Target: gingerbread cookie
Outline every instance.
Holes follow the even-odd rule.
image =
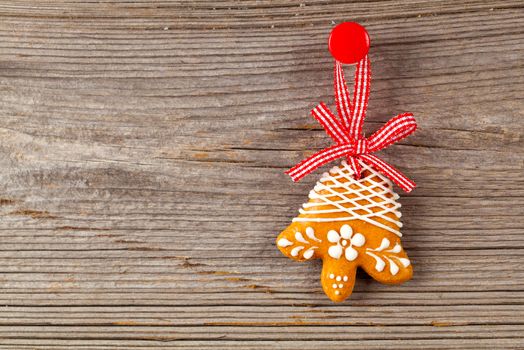
[[[354,179],[352,170],[344,160],[340,167],[333,167],[329,173],[324,174],[309,195],[309,201],[303,205],[299,215],[277,238],[277,246],[283,254],[297,261],[303,261],[318,258],[323,260],[323,267],[321,275],[321,283],[326,294],[332,301],[342,301],[350,295],[353,289],[357,267],[361,267],[376,280],[383,283],[400,283],[410,279],[412,275],[412,268],[409,260],[401,245],[401,227],[398,196],[392,189],[392,184],[386,177],[365,164],[360,163],[364,170],[359,180]]]
[[[299,210],[299,216],[293,219],[292,224],[279,235],[276,242],[279,249],[288,257],[300,261],[318,258],[323,260],[321,279],[323,288],[328,297],[334,301],[342,301],[352,293],[357,268],[360,267],[379,282],[392,284],[404,282],[412,277],[412,266],[400,243],[401,231],[399,196],[392,189],[392,181],[406,192],[410,192],[416,184],[395,168],[373,154],[408,136],[416,130],[416,121],[411,113],[403,113],[393,118],[368,138],[363,137],[362,129],[369,97],[371,76],[370,61],[366,55],[369,47],[369,38],[363,27],[354,23],[343,23],[334,29],[329,40],[330,50],[335,57],[334,88],[338,117],[333,114],[325,104],[321,103],[312,110],[312,115],[323,127],[336,144],[314,154],[286,172],[295,182],[323,165],[339,158],[348,159],[324,174],[309,195],[309,201]],[[347,87],[341,62],[352,63],[356,60],[355,52],[365,55],[356,65],[353,102]],[[347,51],[354,49],[344,35],[356,36],[357,50]]]

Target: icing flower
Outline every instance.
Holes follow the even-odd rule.
[[[328,252],[329,256],[335,259],[339,259],[342,255],[343,251],[345,256],[348,261],[352,261],[356,259],[359,253],[352,247],[362,247],[365,242],[365,237],[361,233],[357,233],[353,235],[353,230],[349,225],[345,224],[340,228],[340,234],[334,230],[330,230],[327,235],[328,241],[335,244],[329,247]]]

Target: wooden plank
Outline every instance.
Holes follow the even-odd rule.
[[[0,5],[0,323],[0,349],[446,349],[503,349],[524,347],[524,235],[523,78],[524,35],[521,1],[380,1],[368,2],[304,1],[187,2],[173,1],[57,1],[5,0]],[[381,154],[416,180],[418,187],[412,194],[402,194],[403,243],[415,267],[414,279],[401,286],[382,286],[361,272],[351,299],[335,306],[323,294],[319,284],[320,263],[299,264],[282,257],[274,246],[274,239],[295,214],[319,175],[311,175],[295,185],[282,172],[330,141],[307,112],[322,99],[332,107],[332,60],[324,43],[332,25],[349,19],[362,22],[372,37],[373,86],[365,129],[369,134],[397,112],[414,111],[420,126],[416,134]]]

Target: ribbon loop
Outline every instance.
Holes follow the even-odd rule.
[[[369,57],[365,56],[357,65],[355,77],[354,106],[351,102],[341,63],[336,60],[334,72],[334,86],[337,109],[340,120],[333,114],[325,104],[321,103],[311,111],[314,118],[320,123],[327,133],[336,143],[335,145],[317,152],[304,160],[286,172],[294,181],[298,181],[306,175],[327,163],[342,157],[346,157],[349,165],[353,171],[353,176],[359,180],[361,173],[361,167],[359,160],[370,165],[388,177],[406,192],[410,192],[416,184],[395,168],[372,154],[393,144],[413,133],[417,127],[415,119],[411,113],[403,113],[393,118],[367,139],[362,136],[362,129],[368,102],[369,96],[371,74]]]
[[[346,144],[344,145],[336,145],[322,150],[314,154],[286,172],[295,182],[299,180],[311,172],[323,165],[334,160],[344,156],[353,149],[353,145]]]
[[[354,92],[354,106],[351,118],[351,124],[349,130],[352,137],[356,139],[362,134],[362,130],[367,108],[370,90],[371,72],[369,56],[367,56],[357,63],[355,75]]]
[[[348,138],[346,128],[342,125],[340,123],[325,104],[321,102],[318,106],[311,110],[313,117],[320,123],[331,138],[338,144],[346,144],[350,142],[350,139]]]
[[[345,79],[341,63],[339,61],[335,61],[334,84],[335,97],[337,110],[339,116],[346,129],[350,129],[351,120],[353,113],[353,107],[350,100],[350,95]]]
[[[375,152],[385,148],[393,144],[406,137],[415,131],[417,127],[416,121],[411,113],[403,113],[391,119],[377,131],[369,137],[370,151]]]

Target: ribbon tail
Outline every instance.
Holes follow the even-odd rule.
[[[362,168],[358,161],[357,160],[354,156],[348,156],[347,159],[348,164],[351,169],[352,169],[353,173],[353,177],[357,180],[361,178],[361,174]]]
[[[392,166],[375,156],[370,154],[358,156],[364,161],[385,175],[395,183],[406,192],[411,192],[416,186],[416,184],[401,172]]]
[[[322,150],[314,154],[287,171],[286,172],[292,179],[295,182],[297,182],[305,176],[323,165],[332,161],[336,159],[344,156],[353,149],[351,145],[337,145]]]

